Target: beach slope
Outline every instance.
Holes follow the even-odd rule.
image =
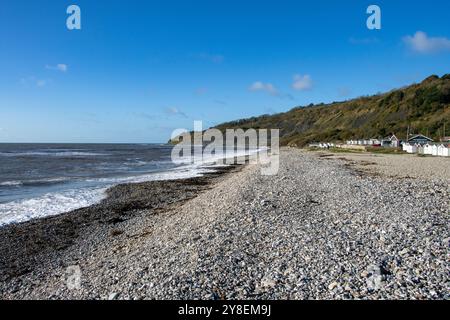
[[[205,185],[189,199],[173,202],[171,206],[159,211],[139,206],[125,219],[116,218],[107,229],[83,229],[55,258],[48,252],[40,256],[29,253],[36,264],[15,274],[10,272],[11,264],[21,265],[9,256],[2,265],[0,292],[1,298],[78,299],[359,299],[437,299],[448,298],[448,284],[449,266],[447,262],[449,239],[449,176],[432,179],[384,175],[382,166],[367,172],[345,158],[293,149],[283,149],[280,156],[280,172],[273,176],[261,176],[259,165],[246,165],[240,170],[220,177]],[[80,287],[70,289],[67,284],[74,266],[80,270]],[[0,231],[2,255],[8,252],[7,248],[5,231]],[[402,161],[403,154],[390,161]],[[10,240],[16,235],[7,233]]]

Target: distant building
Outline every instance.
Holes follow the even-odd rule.
[[[427,143],[427,144],[424,145],[424,154],[431,155],[432,155],[433,151],[432,145]]]
[[[418,147],[418,145],[416,144],[405,143],[405,145],[404,143],[402,147],[404,152],[405,150],[408,153],[417,153]]]
[[[389,147],[396,148],[400,146],[400,141],[394,134],[392,135],[387,137],[381,140],[381,146],[384,147]]]
[[[438,156],[449,157],[450,155],[450,150],[449,145],[446,145],[442,144],[438,146],[437,154]]]
[[[438,156],[438,146],[434,144],[434,146],[433,144],[431,148],[432,152],[433,157],[434,156]]]
[[[415,151],[419,154],[425,154],[424,151],[424,145],[417,145],[417,151]]]
[[[415,144],[405,143],[402,145],[403,151],[404,151],[408,153],[415,153],[427,155],[446,157],[450,157],[450,145],[448,144],[433,144],[429,143],[423,144]]]
[[[450,136],[446,136],[448,137],[443,137],[439,140],[442,142],[446,143],[450,143]]]
[[[361,139],[357,140],[347,140],[346,143],[348,145],[358,145],[371,146],[380,145],[381,143],[381,141],[377,139]]]
[[[309,146],[311,148],[316,148],[327,149],[337,146],[333,143],[310,143]]]
[[[430,138],[420,134],[418,134],[408,139],[407,142],[410,144],[426,144],[430,142],[433,142],[433,139]]]
[[[381,146],[381,140],[373,138],[369,140],[369,145],[374,146]]]

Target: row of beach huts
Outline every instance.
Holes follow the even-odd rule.
[[[323,142],[321,143],[311,143],[309,146],[313,148],[319,148],[323,149],[336,148],[366,150],[371,147],[394,148],[402,148],[402,150],[408,153],[447,157],[450,157],[450,137],[445,137],[440,140],[440,142],[434,142],[433,139],[421,134],[411,136],[406,142],[398,139],[394,134],[385,138],[365,139],[349,140],[344,143]]]
[[[450,148],[448,144],[432,144],[428,143],[423,145],[424,144],[414,144],[406,143],[402,145],[402,150],[408,153],[414,153],[426,155],[440,156],[445,157],[449,157],[450,155]]]

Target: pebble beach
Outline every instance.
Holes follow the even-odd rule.
[[[286,148],[280,152],[280,168],[277,175],[263,177],[257,164],[227,167],[199,178],[120,185],[109,190],[107,199],[96,205],[57,216],[0,227],[0,298],[9,299],[449,299],[450,271],[448,260],[449,249],[450,179],[448,159],[421,158],[418,162],[410,155],[378,155],[376,159],[359,159],[357,155],[331,154]],[[80,269],[80,285],[75,289],[67,285],[69,267]],[[412,163],[418,168],[398,175],[392,166],[402,167]],[[423,176],[413,174],[421,170],[440,174]]]

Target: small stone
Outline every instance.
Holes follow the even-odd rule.
[[[331,290],[332,290],[338,286],[338,283],[337,282],[333,282],[329,284],[328,289]]]
[[[109,295],[108,300],[116,300],[120,294],[120,293],[115,292],[113,293],[112,293]]]
[[[272,279],[266,278],[261,281],[261,285],[262,287],[271,288],[276,286],[276,281]]]

